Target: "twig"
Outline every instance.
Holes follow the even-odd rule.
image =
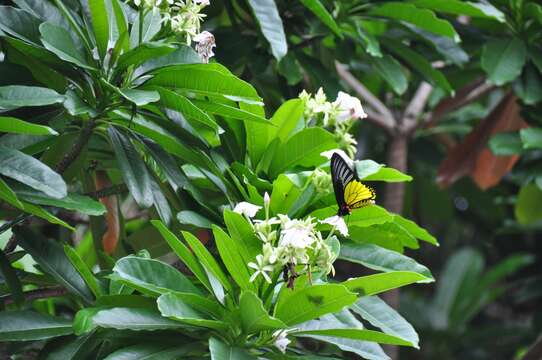
[[[422,82],[419,86],[411,100],[407,106],[404,112],[402,119],[402,125],[404,130],[408,133],[412,131],[417,127],[418,119],[422,113],[426,105],[433,88],[430,84],[426,82]]]
[[[6,244],[4,251],[6,253],[10,253],[14,251],[17,246],[17,244],[15,234],[12,234],[12,235]]]
[[[372,121],[379,126],[391,132],[395,126],[396,122],[391,111],[359,81],[354,76],[354,75],[347,70],[346,66],[338,62],[335,62],[335,66],[339,77],[349,85],[358,95],[362,97],[364,101],[378,113],[376,114],[369,114]]]
[[[64,295],[67,293],[67,289],[60,287],[52,287],[48,288],[45,288],[28,291],[23,293],[26,302],[27,301],[52,297],[56,297]],[[2,301],[4,305],[8,305],[14,303],[14,298],[10,295],[6,295],[1,297],[0,296],[0,301]]]
[[[128,191],[127,186],[124,184],[117,184],[119,185],[115,185],[96,191],[85,193],[85,195],[89,196],[96,199],[107,197],[113,195],[120,194],[124,193]]]
[[[76,142],[69,152],[67,152],[60,162],[57,165],[55,169],[57,173],[62,174],[75,160],[79,155],[84,147],[88,142],[90,138],[92,132],[96,124],[95,120],[88,120],[82,128],[79,136]]]
[[[20,214],[14,219],[5,223],[1,226],[0,227],[0,235],[14,226],[19,224],[26,220],[26,219],[32,215],[28,214]]]

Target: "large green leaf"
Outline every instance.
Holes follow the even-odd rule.
[[[121,55],[117,63],[117,71],[124,69],[129,66],[138,66],[143,63],[147,61],[152,59],[161,57],[170,54],[177,49],[171,45],[163,43],[152,42],[150,43],[144,43],[129,51]]]
[[[490,81],[499,86],[511,81],[520,75],[526,60],[527,51],[525,45],[522,40],[514,37],[502,38],[492,40],[484,45],[482,52],[481,65],[487,74]]]
[[[341,30],[331,15],[324,6],[319,0],[301,0],[304,6],[308,8],[311,11],[329,28],[337,35],[342,38]]]
[[[523,145],[520,136],[520,134],[514,131],[515,132],[504,132],[496,134],[492,136],[489,142],[489,147],[493,154],[501,156],[507,156],[519,154],[523,151]]]
[[[189,355],[197,348],[196,345],[191,344],[185,345],[177,345],[154,343],[150,343],[148,344],[141,344],[133,345],[119,349],[108,355],[104,360],[174,360],[182,358]]]
[[[13,133],[25,134],[34,135],[58,135],[58,133],[53,129],[47,126],[36,124],[22,120],[12,117],[4,117],[0,116],[0,132]]]
[[[292,181],[286,174],[280,174],[273,183],[273,190],[271,194],[270,211],[272,215],[281,214],[287,214],[299,198],[301,194],[301,190]]]
[[[160,100],[160,96],[158,92],[154,91],[150,91],[135,89],[118,89],[119,94],[129,101],[133,103],[138,106],[143,106]]]
[[[240,248],[243,244],[235,241],[225,233],[222,229],[215,225],[213,225],[213,233],[216,245],[223,262],[225,266],[234,280],[239,286],[242,289],[250,289],[254,287],[249,281],[250,274],[242,255],[242,251],[246,253],[246,249],[241,250]]]
[[[11,109],[27,106],[40,106],[61,103],[65,100],[64,96],[51,89],[39,87],[16,85],[12,85],[8,86],[0,86],[0,108]]]
[[[382,167],[375,173],[367,176],[362,180],[371,181],[397,182],[411,181],[412,177],[397,170],[393,168],[387,167]]]
[[[169,318],[174,319],[183,323],[194,326],[208,328],[218,330],[225,330],[228,326],[225,322],[212,319],[208,316],[196,310],[182,299],[183,298],[174,293],[168,293],[160,296],[157,300],[158,308],[162,315]]]
[[[211,360],[254,360],[257,358],[246,353],[243,349],[238,347],[234,347],[224,343],[216,338],[212,337],[209,340],[209,349],[211,356]]]
[[[396,94],[401,95],[406,91],[408,85],[406,76],[403,70],[401,65],[390,55],[386,55],[382,57],[376,57],[372,59],[375,69],[385,81],[389,84]]]
[[[314,319],[322,315],[338,311],[344,307],[353,303],[356,301],[356,295],[348,290],[345,286],[337,284],[323,284],[321,285],[314,285],[295,292],[284,300],[277,303],[274,316],[288,325],[294,325],[306,321]]]
[[[456,15],[464,15],[475,18],[485,18],[494,19],[500,22],[505,22],[505,14],[503,13],[488,2],[484,3],[478,3],[466,1],[454,0],[411,0],[409,1],[418,7],[431,9],[440,12]]]
[[[520,134],[521,140],[523,144],[523,148],[528,149],[538,149],[542,148],[542,128],[534,127],[523,129],[520,130]]]
[[[298,125],[302,118],[305,109],[304,102],[300,99],[290,99],[282,104],[276,111],[270,121],[277,127],[268,129],[269,137],[267,143],[271,142],[277,136],[282,142],[286,142]]]
[[[94,275],[91,270],[87,265],[81,258],[74,248],[68,245],[64,245],[64,251],[70,261],[75,268],[79,273],[85,282],[96,298],[100,297],[103,293],[103,292],[98,282],[98,280]]]
[[[407,231],[416,238],[434,245],[439,246],[437,239],[426,230],[418,225],[413,221],[405,218],[397,214],[393,214],[393,221]]]
[[[410,23],[418,27],[434,33],[440,35],[452,38],[454,41],[459,42],[460,38],[452,25],[448,21],[437,18],[434,12],[430,11],[430,10],[418,8],[412,4],[396,2],[387,2],[382,5],[373,8],[369,11],[369,15],[380,16]]]
[[[536,184],[529,184],[521,187],[515,207],[515,216],[519,223],[524,225],[533,224],[541,220],[542,220],[542,191]]]
[[[389,250],[373,244],[359,244],[350,242],[346,243],[342,242],[341,246],[339,258],[345,260],[361,264],[374,270],[389,272],[392,271],[409,271],[418,273],[424,276],[427,282],[434,281],[431,273],[428,268],[418,263],[413,259],[395,251]]]
[[[224,221],[230,235],[235,242],[239,243],[238,247],[241,255],[246,263],[253,261],[257,255],[261,252],[262,242],[256,235],[252,226],[242,215],[226,209],[224,212]]]
[[[173,65],[186,64],[194,64],[201,63],[201,59],[194,49],[186,45],[178,45],[175,51],[166,55],[159,57],[151,59],[145,62],[135,70],[134,75],[138,76],[144,73],[164,67]]]
[[[201,95],[208,96],[225,97],[233,100],[246,101],[259,104],[261,100],[256,91],[250,84],[232,75],[218,70],[210,64],[191,64],[187,65],[179,65],[167,67],[156,71],[156,75],[146,83],[150,85],[156,85],[194,93]]]
[[[156,220],[152,220],[151,223],[156,227],[172,249],[175,253],[183,262],[203,285],[210,291],[213,291],[204,270],[192,252],[161,222]]]
[[[2,281],[8,288],[14,302],[19,308],[24,302],[24,300],[21,282],[10,260],[6,255],[3,250],[0,249],[0,276],[2,277]]]
[[[274,0],[248,0],[248,2],[253,11],[256,18],[257,19],[263,34],[270,44],[273,55],[278,61],[287,54],[287,43],[281,18]]]
[[[143,43],[150,42],[156,34],[160,31],[161,27],[162,19],[159,9],[156,7],[152,7],[151,11],[146,11],[142,24],[141,29],[141,38],[140,35],[140,17],[136,17],[131,29],[130,36],[130,43],[132,49],[139,45]]]
[[[43,271],[49,274],[60,284],[72,293],[80,297],[87,302],[93,301],[93,296],[89,288],[82,277],[71,263],[64,251],[60,243],[44,237],[38,233],[32,231],[26,227],[20,227],[13,230],[18,240],[18,244],[31,255],[34,260],[38,263]]]
[[[264,117],[254,114],[248,111],[224,104],[213,102],[204,101],[198,100],[191,100],[191,102],[199,108],[209,113],[222,116],[223,117],[231,119],[243,120],[243,121],[260,123],[272,127],[273,124]]]
[[[321,128],[312,127],[314,128],[307,128],[295,134],[283,144],[279,146],[271,163],[269,170],[271,177],[275,177],[286,170],[298,166],[303,166],[307,167],[311,166],[320,165],[324,160],[320,153],[324,151],[332,149],[336,147],[336,143],[332,134]]]
[[[153,202],[151,183],[150,176],[144,162],[131,142],[126,136],[110,125],[108,132],[122,175],[130,192],[138,204],[142,207],[147,208],[151,206]]]
[[[312,321],[304,324],[294,334],[298,336],[309,335],[324,336],[344,338],[356,340],[370,341],[384,344],[408,346],[413,346],[411,343],[393,335],[389,335],[378,331],[362,329],[330,328],[322,328],[322,329],[312,325],[313,322],[320,324],[321,322],[317,320]],[[312,329],[313,327],[317,328]]]
[[[43,45],[49,50],[57,55],[61,59],[72,63],[83,68],[91,70],[95,70],[94,67],[89,64],[86,58],[85,52],[75,44],[69,32],[64,28],[51,23],[45,22],[40,25],[40,31]]]
[[[17,38],[31,43],[38,44],[40,36],[39,31],[40,20],[28,12],[9,6],[0,6],[0,30]]]
[[[247,334],[256,333],[262,331],[286,328],[286,325],[280,320],[270,316],[266,309],[264,307],[262,301],[258,298],[256,294],[251,291],[246,291],[241,294],[240,299],[239,306],[241,321],[243,328]]]
[[[116,308],[101,310],[93,317],[93,322],[98,326],[105,328],[110,328],[122,330],[143,330],[147,331],[158,330],[175,329],[182,328],[184,324],[161,316],[160,313],[154,310],[143,308],[128,308],[118,307]]]
[[[393,221],[394,215],[388,212],[383,208],[377,205],[373,205],[357,209],[348,217],[348,226],[351,227],[355,226],[360,227],[366,227],[378,224],[382,224],[388,222]],[[337,207],[329,207],[312,212],[311,216],[315,217],[322,220],[328,217],[335,215],[337,212]]]
[[[73,333],[70,319],[41,314],[33,311],[4,311],[0,313],[0,341],[19,341],[40,340],[60,336],[68,335]]]
[[[417,282],[426,282],[427,278],[419,273],[404,271],[396,271],[392,272],[382,273],[371,275],[350,279],[342,283],[345,286],[351,291],[354,292],[359,296],[368,296],[377,294],[389,290]]]
[[[176,269],[169,265],[158,260],[138,257],[134,256],[127,256],[117,261],[113,269],[114,278],[144,293],[154,296],[160,295],[168,292],[175,291],[199,294],[201,293],[192,283],[189,279]]]
[[[71,193],[60,199],[51,198],[43,193],[30,188],[14,187],[18,197],[22,200],[35,204],[51,206],[68,209],[92,216],[98,216],[106,213],[106,209],[103,204],[89,197],[82,195]]]
[[[379,328],[386,333],[393,335],[411,343],[414,347],[418,348],[419,337],[414,328],[394,309],[388,305],[377,296],[367,296],[361,298],[354,304],[350,308],[374,326]]]
[[[106,0],[89,0],[88,4],[90,11],[93,29],[96,42],[100,57],[104,59],[105,56],[108,49],[109,35],[109,15],[106,8]]]

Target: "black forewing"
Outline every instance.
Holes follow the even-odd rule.
[[[337,153],[333,153],[331,160],[331,171],[332,179],[336,200],[340,209],[345,204],[344,197],[344,190],[347,184],[352,180],[357,178],[355,174],[342,157],[342,156]]]

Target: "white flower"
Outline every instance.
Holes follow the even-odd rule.
[[[350,167],[353,167],[354,163],[353,161],[343,150],[339,149],[333,149],[331,150],[322,152],[320,155],[330,160],[333,154],[334,153],[338,153],[345,161]]]
[[[249,218],[255,217],[256,213],[263,207],[246,202],[240,202],[234,207],[233,211],[237,213],[241,214]]]
[[[305,220],[294,219],[293,220],[281,218],[283,221],[282,226],[281,237],[279,241],[279,246],[292,247],[300,249],[306,248],[313,244],[315,240],[314,230],[315,226],[311,217],[309,217]]]
[[[330,217],[320,221],[320,223],[333,225],[332,226],[335,228],[344,236],[348,236],[349,232],[348,233],[348,228],[342,216],[335,215],[335,216]]]
[[[367,116],[362,107],[361,103],[359,99],[341,91],[339,91],[337,98],[333,103],[339,110],[339,112],[336,117],[337,122],[342,122],[347,120],[361,118],[366,118]]]
[[[260,273],[268,283],[271,283],[271,279],[267,273],[268,272],[272,272],[274,269],[274,267],[270,265],[266,265],[264,260],[264,256],[260,254],[256,256],[256,263],[252,262],[250,262],[246,265],[251,268],[257,270],[252,275],[248,281],[253,282]]]
[[[272,334],[274,335],[272,336],[276,337],[274,342],[275,348],[276,346],[283,354],[284,352],[285,354],[287,346],[292,342],[287,338],[287,330],[278,330]]]
[[[270,203],[270,196],[267,191],[266,193],[265,191],[264,198],[264,203],[267,207]]]
[[[208,63],[210,58],[214,56],[213,47],[216,47],[214,35],[208,31],[204,31],[194,36],[193,41],[197,43],[195,48],[198,53],[201,57],[204,63]]]
[[[198,5],[205,6],[206,6],[210,5],[210,1],[208,0],[193,0],[194,3]]]
[[[277,255],[277,248],[274,248],[271,244],[267,243],[266,242],[263,246],[263,257],[264,261],[270,264],[274,264],[277,260],[278,256]]]

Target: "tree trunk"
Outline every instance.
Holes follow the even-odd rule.
[[[387,166],[394,168],[402,172],[407,172],[408,137],[403,134],[394,134],[390,142],[387,159]],[[384,207],[389,211],[397,214],[401,214],[403,209],[405,188],[405,184],[401,182],[397,183],[387,183],[385,188],[384,197]],[[400,294],[399,289],[394,289],[383,294],[383,298],[386,303],[395,309],[399,309],[399,298]],[[385,350],[392,360],[397,360],[399,357],[399,348],[396,346],[384,346]]]

